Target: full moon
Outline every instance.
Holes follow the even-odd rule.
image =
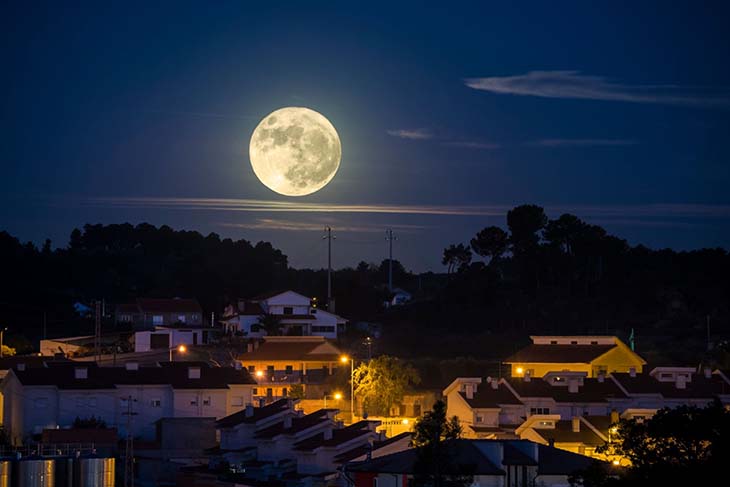
[[[263,119],[254,130],[250,141],[249,152],[251,165],[256,175],[263,184],[275,192],[288,196],[304,196],[320,190],[330,182],[339,168],[341,157],[341,143],[335,127],[320,113],[304,107],[285,107],[272,112]]]

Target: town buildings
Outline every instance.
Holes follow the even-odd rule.
[[[4,399],[3,424],[7,434],[13,444],[21,444],[42,433],[45,428],[69,428],[76,419],[99,418],[109,427],[115,427],[122,436],[126,435],[129,425],[134,436],[144,439],[155,438],[155,422],[163,418],[196,417],[221,418],[244,408],[253,401],[254,381],[246,370],[232,367],[213,367],[201,362],[185,362],[163,363],[156,367],[140,367],[134,363],[128,363],[123,367],[99,367],[92,363],[64,363],[48,363],[42,368],[17,367],[9,371],[0,386]]]
[[[336,340],[339,332],[343,330],[347,320],[331,312],[319,308],[316,304],[316,300],[292,291],[284,291],[263,295],[249,300],[239,299],[235,304],[227,306],[220,321],[225,332],[242,335],[248,337],[260,337],[268,335],[262,321],[265,317],[275,322],[280,329],[282,335],[307,336],[320,336]]]
[[[134,330],[152,329],[159,326],[180,325],[191,327],[202,327],[205,323],[201,306],[196,299],[190,299],[174,298],[170,299],[146,298],[138,298],[134,302],[117,305],[115,312],[115,323],[122,325],[127,324]]]

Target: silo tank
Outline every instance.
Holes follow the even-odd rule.
[[[0,460],[0,487],[11,487],[11,481],[12,461],[8,460]]]
[[[78,475],[79,487],[114,487],[115,475],[115,458],[85,458],[83,457],[79,459],[79,471]]]
[[[52,459],[31,458],[21,459],[18,463],[18,485],[25,487],[54,487],[55,483],[55,464]]]

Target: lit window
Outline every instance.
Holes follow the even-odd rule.
[[[162,325],[163,323],[163,316],[161,315],[153,315],[153,320],[152,318],[153,325]]]

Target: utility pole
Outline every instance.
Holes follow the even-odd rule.
[[[321,238],[327,239],[328,243],[328,261],[327,284],[327,308],[329,312],[334,312],[332,300],[331,271],[332,271],[331,260],[331,246],[332,240],[337,238],[332,236],[331,227],[327,226],[324,230],[327,234]]]
[[[125,450],[124,481],[124,487],[134,487],[134,441],[131,428],[132,426],[132,417],[138,414],[133,411],[132,405],[134,401],[130,394],[127,399],[127,411],[123,415],[127,416],[126,426],[127,430]]]
[[[393,236],[393,232],[390,228],[386,230],[386,239],[389,243],[389,262],[388,285],[388,289],[392,294],[393,288],[392,276],[393,262],[393,242],[396,238]]]
[[[101,301],[97,300],[95,304],[95,352],[97,364],[101,359]]]
[[[707,351],[710,351],[712,347],[711,344],[710,325],[710,316],[709,313],[706,317],[707,333]]]

